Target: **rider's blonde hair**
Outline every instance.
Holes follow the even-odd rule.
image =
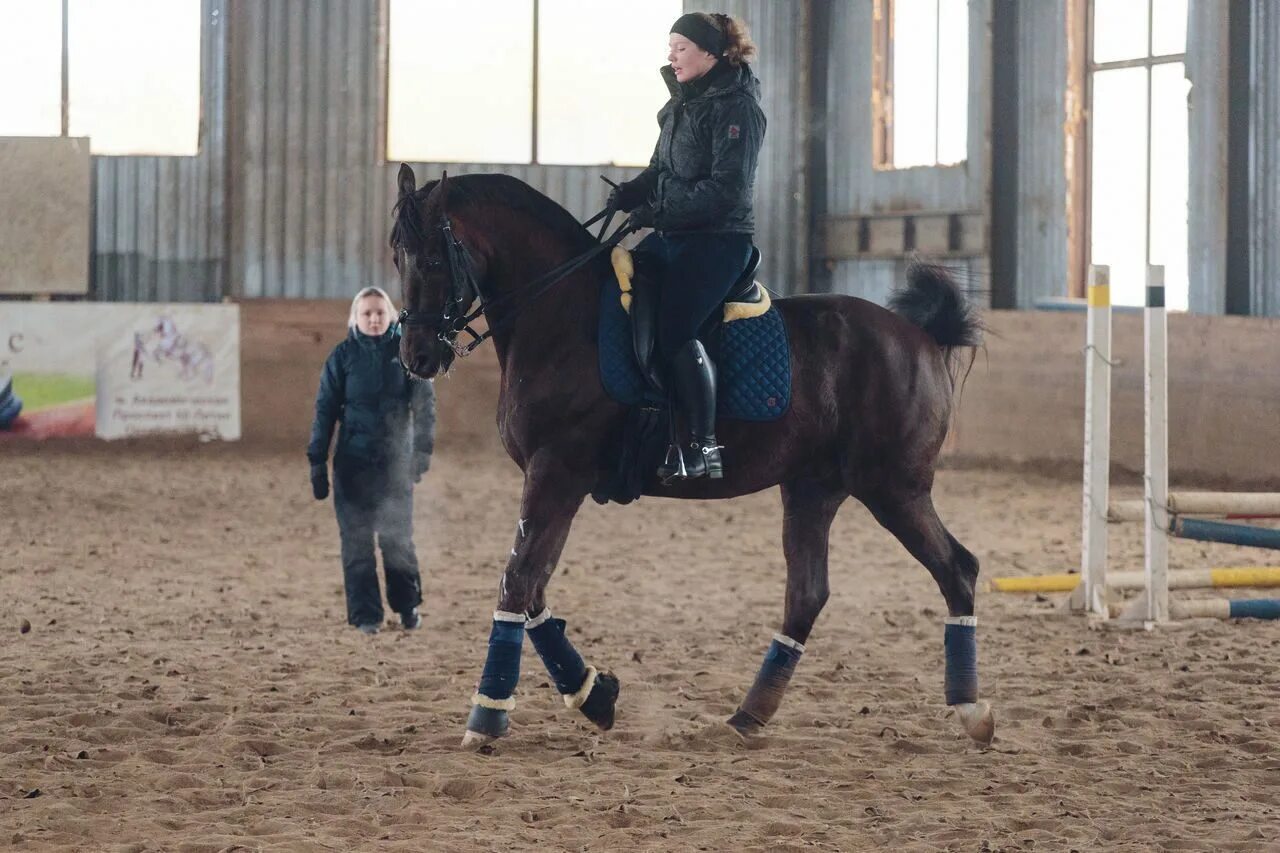
[[[348,328],[355,328],[357,324],[358,303],[364,298],[370,296],[379,296],[385,301],[390,317],[389,327],[396,323],[397,313],[394,303],[387,293],[378,286],[369,286],[358,291],[352,301],[349,313]]]

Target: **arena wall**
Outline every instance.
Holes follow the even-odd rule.
[[[1280,481],[1280,370],[1280,321],[1272,319],[1175,314],[1169,315],[1169,453],[1173,482],[1182,486],[1225,484],[1276,487]],[[1027,462],[1058,468],[1072,476],[1081,477],[1084,403],[1084,313],[994,311],[986,317],[991,328],[986,351],[979,354],[963,392],[958,425],[947,448],[954,459],[1002,464]],[[1116,312],[1113,325],[1112,464],[1123,471],[1141,472],[1143,465],[1143,327],[1141,312]]]
[[[1174,314],[1170,318],[1170,454],[1174,482],[1184,485],[1223,483],[1280,488],[1280,320]],[[1083,428],[1083,313],[995,311],[986,315],[991,334],[964,382],[957,423],[946,447],[950,465],[1027,465],[1079,477]],[[324,358],[345,332],[346,301],[249,300],[242,307],[243,439],[250,444],[305,448],[318,378]],[[501,454],[494,421],[499,372],[492,346],[486,345],[436,383],[439,405],[439,446],[444,449],[479,449]],[[1119,471],[1141,471],[1143,447],[1142,382],[1142,318],[1136,313],[1118,313],[1114,321],[1113,460]]]
[[[321,368],[331,349],[345,337],[348,300],[247,300],[242,305],[242,420],[244,441],[248,444],[285,448],[295,447],[301,457],[308,439]],[[460,449],[476,445],[501,452],[497,437],[495,410],[499,377],[497,361],[491,346],[485,346],[467,359],[452,376],[440,378],[435,383],[438,401],[438,446]]]

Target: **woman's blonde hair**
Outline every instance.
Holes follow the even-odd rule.
[[[397,312],[394,303],[387,293],[378,286],[369,286],[358,291],[352,301],[349,314],[348,327],[355,328],[357,324],[357,316],[359,303],[364,298],[371,296],[379,296],[385,301],[391,320],[389,326],[396,323]]]
[[[746,24],[739,18],[719,13],[697,13],[719,29],[725,36],[726,47],[723,56],[732,66],[738,66],[754,57],[758,50],[751,38]]]

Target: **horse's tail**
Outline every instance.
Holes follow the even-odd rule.
[[[947,354],[957,348],[981,346],[984,327],[976,309],[967,299],[962,289],[949,270],[941,266],[916,262],[907,269],[907,284],[891,293],[888,304],[890,309],[928,333]]]

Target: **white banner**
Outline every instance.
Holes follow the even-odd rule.
[[[46,438],[93,435],[109,439],[153,433],[193,433],[226,440],[240,439],[239,306],[216,304],[19,303],[0,303],[0,437]]]

